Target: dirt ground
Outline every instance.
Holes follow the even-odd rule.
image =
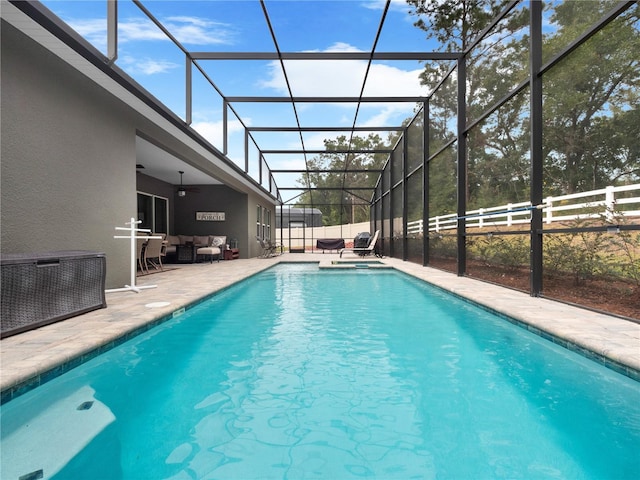
[[[631,284],[610,279],[592,280],[587,281],[578,286],[572,276],[565,277],[543,277],[543,297],[554,299],[584,307],[637,320],[640,320],[640,288]],[[509,271],[495,267],[488,268],[484,265],[468,261],[467,266],[467,276],[487,281],[526,292],[529,292],[529,273],[527,269]],[[431,263],[432,267],[454,272],[456,268],[455,260],[438,260]]]

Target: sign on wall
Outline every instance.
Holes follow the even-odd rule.
[[[225,212],[196,212],[196,221],[225,221]]]

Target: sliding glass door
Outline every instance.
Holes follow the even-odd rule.
[[[137,195],[137,205],[138,219],[142,222],[137,226],[140,228],[148,229],[155,233],[168,233],[168,199],[154,195],[138,192]]]

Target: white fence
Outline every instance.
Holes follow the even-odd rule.
[[[465,216],[467,228],[477,228],[528,224],[531,219],[531,210],[538,208],[543,211],[544,220],[547,224],[578,219],[601,218],[612,220],[614,215],[629,217],[640,217],[640,183],[631,185],[615,187],[611,186],[602,189],[554,197],[547,197],[542,205],[532,206],[530,202],[513,203],[467,211]],[[369,222],[331,226],[301,228],[283,229],[283,238],[280,237],[280,229],[275,229],[276,239],[288,248],[305,247],[315,248],[315,240],[325,238],[343,238],[346,242],[351,240],[359,233],[371,230]],[[429,231],[434,232],[455,229],[457,225],[458,214],[449,214],[429,218]],[[419,235],[423,233],[423,221],[419,220],[407,223],[408,235]]]
[[[310,247],[315,248],[317,239],[325,239],[329,238],[334,239],[344,238],[346,242],[352,240],[359,232],[370,232],[370,222],[363,222],[361,223],[349,224],[330,226],[297,228],[282,228],[283,238],[280,237],[280,228],[275,229],[276,240],[287,248],[295,248]]]
[[[615,187],[611,186],[602,189],[554,197],[547,197],[544,203],[533,207],[530,202],[515,203],[467,211],[465,216],[467,228],[476,228],[500,226],[510,226],[518,224],[528,224],[531,219],[531,211],[537,208],[542,210],[545,223],[594,218],[602,218],[612,222],[614,215],[626,217],[640,217],[640,184]],[[448,214],[429,218],[429,231],[437,232],[457,228],[458,214]],[[423,233],[423,224],[422,220],[407,223],[408,234],[418,235]],[[621,192],[634,192],[633,196],[621,196]],[[624,205],[625,209],[617,208]]]

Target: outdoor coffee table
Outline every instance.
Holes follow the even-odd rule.
[[[197,250],[195,245],[191,244],[184,245],[176,245],[176,263],[195,263],[197,254],[196,253]]]

